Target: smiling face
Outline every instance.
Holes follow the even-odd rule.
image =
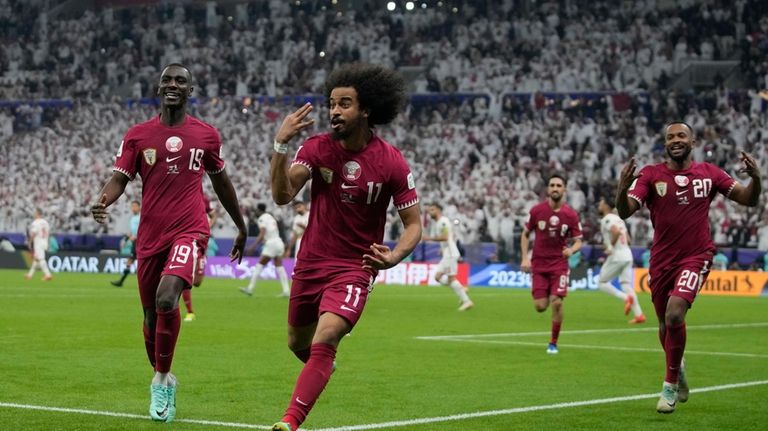
[[[191,77],[190,73],[185,67],[177,65],[172,65],[165,68],[162,73],[158,87],[158,96],[160,96],[162,106],[177,107],[184,106],[193,90],[191,83]]]
[[[670,159],[680,164],[689,159],[695,140],[691,130],[687,125],[680,123],[674,123],[667,126],[665,133],[665,150]]]
[[[329,101],[329,109],[330,121],[333,137],[335,140],[344,140],[353,134],[358,128],[363,127],[365,120],[368,116],[368,113],[360,108],[357,92],[353,87],[337,87],[332,90]]]

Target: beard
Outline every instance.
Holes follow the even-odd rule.
[[[555,202],[559,202],[562,198],[562,194],[556,193],[557,192],[549,194],[549,198],[551,199]]]
[[[676,157],[674,157],[669,149],[665,150],[669,158],[675,162],[680,164],[684,162],[689,156],[692,150],[691,148],[684,148],[686,149],[682,152],[680,156]]]

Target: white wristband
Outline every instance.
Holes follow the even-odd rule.
[[[282,154],[286,154],[288,151],[288,144],[278,142],[277,140],[274,140],[273,147],[275,152]]]

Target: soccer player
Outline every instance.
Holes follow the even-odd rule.
[[[41,209],[36,208],[34,212],[34,218],[29,227],[29,231],[28,246],[32,253],[33,260],[29,270],[25,277],[26,279],[31,280],[38,266],[44,274],[42,280],[47,281],[51,280],[52,276],[47,265],[46,258],[46,252],[49,246],[49,242],[50,228],[49,224],[43,217]]]
[[[191,73],[187,67],[174,63],[164,68],[161,74],[157,93],[160,99],[160,114],[146,122],[130,127],[117,152],[113,175],[98,194],[98,201],[91,206],[92,215],[98,223],[104,223],[108,216],[107,207],[121,196],[128,182],[138,174],[143,178],[142,215],[137,237],[138,276],[139,292],[144,312],[144,340],[149,361],[155,371],[150,387],[150,416],[154,421],[171,422],[176,414],[176,379],[170,371],[181,322],[178,303],[181,292],[191,287],[199,256],[204,254],[210,231],[203,206],[202,179],[206,172],[218,197],[238,228],[230,258],[240,261],[247,236],[246,226],[240,213],[237,197],[220,156],[221,148],[220,135],[215,128],[187,114],[187,102],[193,90]]]
[[[659,339],[664,349],[666,361],[666,374],[657,407],[659,413],[674,413],[677,401],[686,402],[690,394],[683,357],[686,341],[685,317],[699,290],[706,280],[716,248],[711,238],[709,223],[709,207],[718,192],[741,205],[757,206],[761,191],[761,177],[756,161],[742,150],[741,159],[745,167],[741,170],[752,178],[747,186],[741,185],[717,166],[707,163],[700,163],[692,161],[692,149],[696,143],[695,136],[690,126],[683,122],[673,122],[664,127],[664,142],[667,159],[664,163],[645,166],[635,175],[636,163],[633,157],[622,169],[616,200],[616,206],[619,216],[625,219],[629,217],[643,205],[648,206],[654,231],[649,272],[652,300],[659,323]]]
[[[119,280],[110,282],[113,286],[122,287],[124,281],[131,272],[131,268],[136,259],[136,243],[139,225],[140,223],[140,213],[141,205],[139,201],[135,200],[131,202],[131,209],[132,215],[129,221],[129,234],[127,240],[130,241],[130,256],[126,260],[126,264],[121,277]]]
[[[551,337],[547,349],[548,354],[558,354],[557,342],[563,319],[563,301],[567,294],[569,282],[569,273],[568,258],[582,248],[582,232],[578,214],[565,203],[566,180],[564,176],[555,173],[549,177],[547,191],[548,199],[532,207],[521,236],[521,251],[522,255],[521,270],[532,274],[532,294],[536,311],[543,312],[551,305],[552,311]],[[532,257],[528,257],[529,245],[529,235],[531,231],[535,233]],[[568,246],[569,239],[573,240],[572,246]]]
[[[625,315],[632,311],[634,316],[628,323],[633,324],[640,324],[646,321],[632,284],[632,277],[633,259],[632,252],[629,246],[629,238],[627,229],[623,220],[614,213],[614,201],[603,198],[599,200],[597,209],[601,216],[600,227],[604,245],[604,252],[607,257],[604,262],[601,269],[598,286],[600,290],[623,301]],[[622,291],[617,290],[610,282],[618,277]]]
[[[284,257],[290,257],[291,252],[295,245],[295,251],[294,256],[297,256],[299,251],[302,237],[306,229],[309,219],[309,213],[306,205],[303,201],[297,200],[293,202],[293,207],[296,214],[295,215],[292,224],[291,235],[288,246],[286,248]]]
[[[421,238],[425,241],[438,241],[441,249],[441,257],[435,277],[435,280],[444,285],[451,287],[460,300],[459,311],[465,311],[473,307],[474,303],[470,300],[464,287],[456,278],[458,263],[460,256],[453,230],[453,226],[450,220],[442,214],[442,206],[438,203],[433,203],[428,206],[427,211],[434,222],[432,228],[432,236],[425,236]]]
[[[392,267],[409,255],[421,239],[421,220],[414,178],[402,154],[375,133],[375,126],[389,123],[396,117],[405,99],[405,82],[399,74],[383,67],[363,64],[341,66],[330,74],[324,87],[329,110],[331,132],[310,137],[297,149],[292,164],[288,166],[288,141],[315,122],[308,117],[313,107],[308,102],[285,118],[275,138],[271,169],[272,196],[276,204],[287,205],[308,180],[312,179],[310,221],[305,232],[294,272],[288,315],[289,347],[305,365],[299,375],[288,407],[281,421],[273,425],[273,431],[295,431],[303,422],[330,378],[339,341],[355,326],[363,311],[378,271]],[[381,244],[390,200],[394,204],[404,225],[403,232],[394,248]]]
[[[257,223],[259,227],[259,235],[254,245],[264,244],[263,245],[258,264],[254,267],[252,275],[248,286],[240,289],[245,295],[251,296],[256,285],[257,280],[265,265],[272,259],[281,285],[281,296],[285,297],[289,297],[290,293],[289,285],[286,271],[282,264],[282,259],[285,249],[285,245],[281,237],[276,219],[266,211],[266,205],[263,203],[258,203],[256,210],[256,214],[258,218]]]

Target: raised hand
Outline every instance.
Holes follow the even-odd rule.
[[[744,173],[748,174],[752,178],[758,180],[760,179],[760,172],[757,163],[754,158],[747,153],[741,150],[741,161],[744,163],[745,167],[739,170],[740,173]]]
[[[636,161],[633,156],[629,161],[623,168],[621,172],[618,187],[618,191],[625,194],[627,190],[628,191],[635,179],[636,179],[640,176],[635,174],[636,166]]]
[[[286,144],[295,136],[300,132],[314,124],[315,120],[307,117],[313,108],[311,103],[307,103],[302,106],[292,113],[286,116],[281,125],[274,140],[281,144]]]

